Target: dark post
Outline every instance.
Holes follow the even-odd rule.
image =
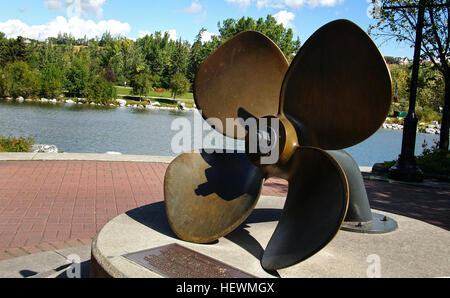
[[[423,35],[423,31],[425,10],[425,4],[426,0],[420,0],[418,7],[419,11],[416,32],[415,49],[410,94],[409,110],[404,122],[404,127],[402,147],[402,151],[396,164],[389,171],[389,178],[396,180],[415,182],[423,182],[423,173],[416,163],[415,152],[416,138],[418,119],[415,113],[417,94],[417,88],[419,71],[420,65],[421,47]]]

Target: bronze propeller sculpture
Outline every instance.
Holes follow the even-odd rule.
[[[198,151],[182,154],[173,161],[166,172],[164,189],[167,214],[172,231],[183,240],[199,243],[209,243],[227,235],[245,221],[256,205],[265,179],[275,176],[289,181],[289,190],[284,209],[276,229],[264,253],[261,263],[265,269],[274,270],[291,266],[313,255],[331,241],[343,224],[351,201],[363,181],[351,173],[360,170],[350,156],[341,150],[360,143],[377,131],[387,116],[392,98],[391,76],[383,57],[370,37],[356,25],[346,20],[337,20],[322,27],[304,44],[290,66],[282,51],[268,38],[259,32],[249,31],[238,34],[218,48],[200,67],[195,80],[194,93],[196,103],[206,120],[216,118],[222,123],[214,128],[228,137],[246,140],[247,150],[251,136],[244,124],[238,124],[232,129],[225,129],[227,119],[275,119],[279,121],[275,138],[270,141],[279,152],[279,158],[272,164],[261,164],[262,152],[209,153]]]

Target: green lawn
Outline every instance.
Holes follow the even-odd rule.
[[[170,98],[171,98],[171,92],[168,90],[166,90],[162,92],[151,91],[147,94],[145,96],[155,97]],[[128,87],[124,87],[116,86],[118,95],[128,96],[131,95],[132,88]],[[187,93],[178,97],[177,99],[188,100],[193,100],[193,94],[191,93]]]

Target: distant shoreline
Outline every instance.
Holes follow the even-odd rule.
[[[70,99],[48,99],[44,98],[38,99],[25,99],[22,97],[15,99],[9,97],[5,98],[0,98],[1,101],[24,103],[32,102],[32,103],[55,104],[63,104],[84,105],[108,107],[114,107],[118,108],[122,107],[139,109],[146,110],[189,111],[194,111],[199,110],[195,107],[191,108],[186,108],[181,109],[176,107],[162,106],[154,103],[150,105],[146,105],[146,100],[144,100],[139,104],[135,103],[131,104],[127,101],[123,99],[117,99],[112,104],[105,104],[95,103],[86,99],[76,99],[77,101]],[[417,130],[417,133],[423,133],[433,135],[440,135],[440,124],[434,124],[420,123]],[[403,131],[403,125],[389,122],[393,119],[388,116],[382,126],[383,129],[390,130],[396,130]],[[151,100],[158,100],[158,98],[151,97]],[[123,103],[124,101],[128,103]]]

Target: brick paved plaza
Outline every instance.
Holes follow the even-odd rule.
[[[78,245],[87,244],[106,223],[114,217],[131,209],[163,200],[163,186],[164,174],[168,165],[163,163],[83,161],[1,161],[0,166],[0,260],[31,253]],[[418,219],[450,231],[450,191],[375,181],[365,181],[372,208]],[[277,179],[271,179],[264,185],[263,196],[285,196],[287,192],[287,182]]]

